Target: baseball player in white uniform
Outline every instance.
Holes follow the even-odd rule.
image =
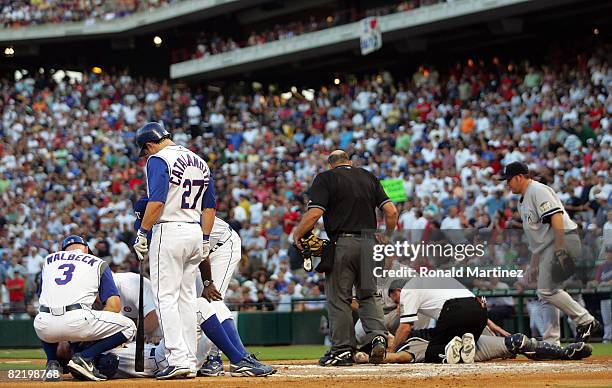
[[[273,368],[261,363],[249,354],[242,343],[234,322],[232,313],[222,301],[233,273],[241,257],[241,241],[239,235],[224,221],[216,217],[210,234],[211,251],[208,261],[203,261],[200,265],[204,276],[196,276],[196,295],[204,295],[212,301],[210,302],[203,297],[198,297],[197,306],[198,325],[205,333],[198,342],[198,346],[196,351],[197,365],[202,365],[205,360],[207,361],[198,372],[198,376],[218,376],[224,374],[223,365],[219,353],[220,348],[230,360],[230,370],[233,376],[263,376],[276,372]],[[143,197],[134,204],[134,211],[136,216],[135,229],[140,229],[141,223],[141,216],[144,212],[148,201],[148,197]],[[138,287],[137,276],[133,281],[132,287]],[[216,289],[215,284],[219,284],[220,290]],[[212,347],[214,354],[210,355]]]
[[[167,379],[179,377],[194,378],[197,373],[196,344],[196,296],[195,285],[196,271],[203,258],[207,258],[210,250],[209,238],[214,221],[216,203],[213,180],[206,162],[187,148],[177,145],[170,140],[171,135],[158,122],[145,124],[137,131],[136,141],[141,150],[141,156],[148,156],[145,172],[147,180],[147,193],[149,200],[133,247],[141,261],[149,253],[151,284],[158,309],[160,325],[165,342],[165,355],[169,365],[155,376],[159,379]],[[150,250],[147,238],[148,232],[152,232]]]
[[[210,275],[203,271],[203,284],[206,290],[205,296],[215,292],[209,288],[218,288],[220,300],[210,300],[212,305],[218,317],[233,343],[241,352],[246,352],[235,326],[234,317],[223,301],[230,281],[241,258],[241,240],[239,235],[224,221],[216,216],[210,238],[211,252],[209,256],[211,271]],[[217,376],[223,374],[223,366],[218,348],[213,344],[209,357],[197,374],[204,376]]]
[[[113,273],[113,278],[117,287],[121,300],[121,309],[120,313],[136,322],[138,318],[139,294],[139,287],[140,275],[132,272],[123,272],[121,273]],[[155,300],[152,292],[150,280],[144,277],[143,282],[143,299],[144,329],[146,338],[161,337],[161,331],[159,328],[158,316],[156,311]]]
[[[39,299],[40,307],[34,322],[35,331],[42,342],[47,359],[47,370],[62,370],[57,358],[58,343],[62,341],[83,342],[95,341],[72,357],[66,366],[74,373],[86,379],[96,381],[106,380],[106,376],[98,372],[93,362],[93,358],[106,351],[133,339],[136,329],[134,323],[128,318],[119,314],[121,303],[111,272],[106,262],[92,254],[83,238],[76,236],[68,236],[62,243],[62,251],[50,254],[45,258],[42,270],[42,282]],[[92,311],[92,306],[98,297],[104,305],[104,311]]]
[[[593,331],[597,330],[600,324],[589,312],[560,287],[562,282],[570,276],[573,259],[579,258],[581,251],[581,244],[576,225],[569,217],[562,203],[552,188],[534,180],[530,179],[528,166],[521,162],[512,162],[505,167],[502,178],[506,180],[509,187],[514,194],[520,194],[519,211],[522,221],[522,226],[532,254],[531,271],[537,270],[537,292],[540,299],[545,303],[551,304],[561,310],[576,323],[576,342],[588,342]],[[545,341],[558,344],[560,336],[559,311],[555,308],[553,314],[547,314],[547,328],[543,334]]]
[[[199,327],[198,334],[197,358],[199,366],[205,361],[210,349],[211,340],[230,358],[230,374],[235,377],[264,377],[277,372],[274,368],[260,362],[247,353],[241,353],[233,346],[223,327],[216,316],[214,309],[208,301],[200,297],[197,301],[197,319]],[[153,377],[169,365],[165,356],[164,340],[162,339],[158,344],[146,343],[144,352],[145,358],[144,372],[135,372],[135,342],[128,343],[107,351],[104,356],[97,357],[94,361],[98,370],[109,378]],[[123,285],[128,285],[128,289],[134,285],[139,286],[139,278],[123,277]],[[64,347],[63,352],[69,354],[70,349]],[[203,287],[200,282],[197,290],[201,292]],[[69,359],[71,355],[62,356]]]

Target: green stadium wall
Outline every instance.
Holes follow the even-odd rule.
[[[319,331],[320,321],[323,311],[293,312],[244,312],[239,314],[238,323],[238,329],[245,345],[279,345],[302,344],[323,344],[324,337]],[[0,348],[37,348],[41,346],[38,338],[33,327],[33,320],[12,320],[0,319]]]

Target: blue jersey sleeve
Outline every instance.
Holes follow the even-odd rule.
[[[202,209],[212,208],[216,208],[216,195],[214,187],[214,180],[212,176],[211,175],[208,186],[204,194],[202,205]]]
[[[149,191],[149,201],[166,203],[166,201],[169,188],[169,173],[167,165],[163,159],[154,156],[149,158],[147,165],[147,180]]]
[[[115,284],[112,274],[112,272],[109,267],[106,267],[100,279],[100,283],[98,293],[99,291],[99,296],[102,303],[104,303],[112,296],[120,296],[119,292]]]

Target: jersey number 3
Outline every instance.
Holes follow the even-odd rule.
[[[63,277],[64,278],[60,277],[54,279],[57,285],[64,285],[71,281],[75,268],[74,264],[63,264],[57,268],[60,269],[64,269],[66,270],[62,273]]]
[[[182,197],[181,209],[195,209],[198,202],[201,197],[205,187],[205,180],[192,180],[186,179],[183,184],[183,187],[185,190]],[[192,202],[190,203],[192,191],[194,187],[199,187]]]

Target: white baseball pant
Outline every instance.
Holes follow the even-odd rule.
[[[165,356],[171,366],[190,368],[193,372],[197,372],[196,348],[197,334],[196,309],[196,292],[195,287],[196,271],[202,259],[202,235],[201,226],[195,223],[167,222],[154,225],[149,254],[151,283],[165,344]]]
[[[134,337],[136,330],[134,322],[128,318],[120,314],[107,311],[98,311],[87,309],[81,309],[63,312],[63,309],[53,309],[57,311],[48,313],[43,312],[39,312],[35,318],[34,323],[35,330],[39,338],[44,341],[50,343],[58,343],[62,341],[82,342],[85,341],[97,341],[111,336],[117,333],[122,333],[130,342]]]

